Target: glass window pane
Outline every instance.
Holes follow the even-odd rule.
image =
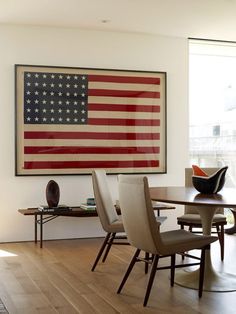
[[[190,68],[189,76],[190,80],[189,99],[190,104],[189,111],[190,130],[189,128],[190,139],[189,142],[190,164],[196,164],[202,167],[221,167],[227,165],[229,166],[226,183],[227,186],[236,186],[236,44],[232,43],[212,41],[189,40],[189,70]]]

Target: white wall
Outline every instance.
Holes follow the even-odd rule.
[[[14,64],[22,64],[102,68],[156,71],[167,71],[167,149],[168,153],[167,174],[150,175],[150,185],[182,185],[184,180],[184,168],[187,164],[188,126],[188,45],[187,39],[147,35],[89,31],[64,28],[54,28],[11,26],[1,26],[0,27],[0,144],[1,149],[0,160],[0,242],[33,240],[33,217],[25,217],[17,212],[18,208],[34,207],[45,202],[45,186],[50,179],[57,181],[61,190],[61,202],[70,205],[77,205],[92,195],[91,176],[56,176],[14,177],[15,157],[15,136],[14,121],[15,117],[14,102]],[[56,238],[84,237],[99,236],[102,232],[98,218],[60,218],[45,225],[45,238],[51,239]],[[168,211],[169,220],[163,226],[163,230],[175,225],[178,211]],[[114,199],[117,199],[117,185],[116,176],[108,176]]]

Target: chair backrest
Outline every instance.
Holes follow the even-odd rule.
[[[192,181],[192,176],[193,172],[192,168],[185,168],[185,186],[187,187],[191,187],[193,186]],[[196,208],[198,207],[194,206],[186,205],[185,208],[185,214],[199,214],[198,210]],[[211,175],[216,172],[220,168],[200,168],[209,175]],[[224,212],[224,208],[220,208],[215,212],[223,214]]]
[[[155,254],[162,254],[162,248],[163,246],[159,229],[160,223],[156,221],[149,192],[148,182],[147,177],[130,175],[118,175],[119,183],[119,199],[123,222],[129,243],[135,247],[147,252]]]
[[[105,170],[101,169],[97,170],[93,170],[92,173],[92,178],[94,194],[96,205],[96,209],[102,225],[103,229],[107,232],[109,232],[109,227],[111,224],[119,219],[114,206],[110,192],[108,184]]]

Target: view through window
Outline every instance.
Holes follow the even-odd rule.
[[[232,187],[236,187],[236,43],[220,42],[221,41],[189,40],[189,64],[190,68],[189,77],[190,86],[189,95],[190,107],[189,105],[190,121],[190,127],[189,131],[190,137],[189,149],[190,153],[190,163],[199,165],[201,167],[219,167],[228,166],[226,185]]]

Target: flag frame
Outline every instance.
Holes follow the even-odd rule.
[[[15,176],[79,175],[86,175],[91,174],[92,170],[101,168],[106,170],[107,174],[129,173],[136,174],[149,174],[156,173],[163,174],[167,172],[167,120],[166,116],[167,108],[167,73],[160,71],[148,71],[92,68],[15,64]],[[36,155],[27,152],[27,145],[34,147],[36,142],[40,142],[41,138],[36,135],[41,133],[34,132],[34,138],[30,140],[24,135],[29,132],[27,128],[35,124],[26,125],[25,120],[26,97],[25,94],[25,72],[44,74],[61,74],[70,76],[75,75],[82,75],[107,76],[134,78],[135,77],[154,78],[159,80],[159,83],[148,86],[145,81],[142,86],[141,95],[135,91],[136,100],[138,104],[143,103],[149,107],[148,112],[142,113],[143,109],[138,109],[144,106],[138,106],[134,103],[129,104],[134,94],[133,87],[138,85],[133,82],[122,90],[116,90],[122,103],[118,105],[116,103],[116,108],[123,106],[121,110],[116,110],[120,120],[125,121],[122,130],[119,134],[123,134],[123,140],[114,137],[115,132],[112,130],[119,127],[110,124],[117,119],[109,118],[112,114],[108,107],[111,105],[106,104],[106,117],[103,118],[106,128],[103,132],[105,135],[105,143],[106,149],[103,153],[99,152],[100,139],[94,138],[88,154],[74,152],[67,154],[60,152],[56,152],[58,147],[62,147],[55,138],[51,139],[50,149],[54,161],[50,165],[42,166],[49,157],[41,152]],[[90,139],[86,136],[94,131],[94,125],[86,124],[86,135],[78,140],[77,148],[88,148]],[[107,99],[110,98],[110,89],[107,85],[118,84],[110,81],[108,83],[100,82],[100,90],[109,92],[103,98]],[[76,124],[64,126],[72,134],[76,134],[76,129],[81,127]],[[94,120],[99,120],[95,118],[100,116],[100,111],[105,109],[96,109],[93,113]],[[151,93],[160,95],[155,97],[155,104],[153,99],[148,99]],[[151,148],[145,152],[145,148],[151,143],[151,139],[153,144]],[[127,144],[129,136],[133,136],[130,146]],[[72,136],[70,142],[76,143],[77,139]],[[51,124],[46,124],[45,128],[49,129],[53,127]],[[141,143],[133,150],[135,143]],[[149,127],[152,130],[149,135],[147,130]],[[142,121],[134,125],[134,121]],[[36,128],[43,127],[40,123]],[[88,109],[90,104],[88,99]],[[119,143],[115,147],[114,143]],[[40,162],[36,159],[40,157]],[[88,161],[91,156],[92,161]],[[108,134],[111,134],[111,140]],[[127,124],[131,122],[131,126]],[[33,144],[25,144],[29,142]]]

